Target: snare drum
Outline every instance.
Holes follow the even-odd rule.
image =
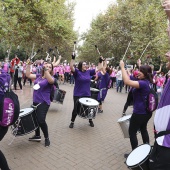
[[[149,170],[149,156],[151,152],[151,146],[148,144],[144,144],[139,146],[130,153],[126,160],[126,162],[125,162],[129,169],[136,170]]]
[[[94,119],[98,111],[98,107],[99,103],[95,100],[91,98],[80,98],[78,102],[78,106],[77,113],[80,117],[87,119]]]
[[[125,138],[129,138],[129,129],[130,119],[132,115],[126,115],[128,116],[124,116],[119,119],[118,119],[117,123],[118,122],[123,133],[124,137]]]
[[[56,89],[54,93],[54,97],[53,101],[54,103],[59,102],[57,103],[63,104],[64,99],[65,97],[66,91],[60,89]]]
[[[98,97],[99,90],[95,88],[90,88],[91,94],[91,98],[95,99],[96,101]]]
[[[13,135],[16,136],[22,136],[30,133],[34,131],[38,128],[38,124],[35,112],[36,111],[32,108],[27,108],[20,110],[19,118],[18,119],[15,123],[15,124],[11,126],[12,132]]]

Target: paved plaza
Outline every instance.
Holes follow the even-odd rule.
[[[127,93],[124,92],[124,88],[122,93],[117,93],[115,89],[109,89],[107,96],[103,104],[104,113],[99,113],[94,120],[94,127],[90,127],[88,120],[77,117],[75,121],[75,125],[73,129],[69,129],[70,120],[73,107],[73,87],[68,84],[60,85],[60,89],[67,91],[63,105],[56,103],[52,103],[47,115],[47,121],[51,143],[50,147],[46,148],[44,146],[44,139],[41,132],[42,142],[31,142],[27,139],[35,134],[34,133],[14,138],[10,128],[7,134],[0,143],[0,147],[5,155],[12,170],[126,170],[128,169],[124,162],[125,161],[124,154],[130,152],[131,150],[129,139],[124,139],[124,138],[117,121],[121,116],[124,104],[126,100]],[[32,103],[32,88],[27,84],[23,89],[23,91],[17,90],[16,93],[18,94],[20,101],[21,109],[28,108]],[[151,140],[151,144],[153,144],[153,116],[148,125],[148,128]],[[127,114],[132,114],[132,107],[128,107]],[[138,135],[139,144],[142,144],[141,135]],[[13,140],[12,144],[9,143]]]

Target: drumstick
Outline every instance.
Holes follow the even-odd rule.
[[[146,50],[150,43],[151,42],[149,42],[141,55],[139,59],[141,59],[141,58]]]
[[[59,51],[56,45],[55,47],[57,51],[58,55],[60,55]]]
[[[131,43],[131,41],[130,41],[127,48],[123,57],[122,59],[123,61],[125,57],[128,50]]]
[[[75,55],[76,43],[76,41],[74,41],[74,46],[73,51],[73,55]]]
[[[101,54],[96,44],[95,47],[99,55],[101,56]]]

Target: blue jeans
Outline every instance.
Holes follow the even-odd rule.
[[[122,91],[123,81],[124,80],[118,80],[117,89],[117,93],[118,91],[121,92]],[[120,87],[120,91],[119,89]]]

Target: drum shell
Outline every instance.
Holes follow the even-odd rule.
[[[90,89],[91,93],[91,98],[95,99],[96,100],[97,100],[99,91],[97,88],[96,90]],[[97,92],[97,90],[98,90],[98,91]]]
[[[61,104],[63,104],[66,92],[66,91],[60,89],[56,89],[54,93],[54,97],[53,101],[54,103],[57,102]]]
[[[84,104],[79,101],[77,101],[76,111],[78,116],[85,119],[95,119],[96,116],[98,111],[98,105],[93,105],[89,106]],[[93,99],[91,99],[91,100],[95,100]],[[96,102],[98,103],[97,100]],[[87,99],[89,98],[85,98]],[[90,97],[89,99],[90,101]]]
[[[131,115],[129,118],[123,121],[118,121],[120,127],[124,136],[124,138],[129,138],[129,131],[130,119]]]
[[[20,117],[19,118],[15,123],[16,124],[12,125],[12,129],[15,129],[15,131],[13,131],[13,135],[18,136],[22,136],[30,133],[34,131],[39,127],[35,111],[34,109],[33,112],[29,113],[24,116]],[[18,126],[18,122],[19,120],[19,124]]]

